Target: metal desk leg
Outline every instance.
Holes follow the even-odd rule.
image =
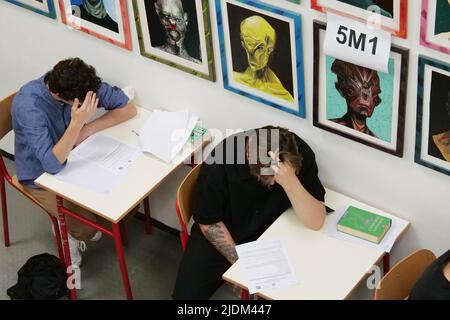
[[[126,231],[125,222],[122,220],[119,224],[120,231],[122,240],[124,246],[128,246],[128,240]]]
[[[69,268],[72,264],[71,260],[70,251],[68,240],[68,233],[67,231],[65,215],[62,209],[63,205],[63,201],[61,197],[56,196],[59,223],[61,230],[61,236],[64,250],[66,271],[68,277],[73,276],[69,272],[70,268]],[[77,289],[73,288],[69,290],[69,296],[71,300],[77,300],[77,295],[76,290]],[[55,230],[55,234],[58,232]]]
[[[150,235],[151,233],[152,235],[152,230],[151,215],[149,201],[149,197],[146,197],[144,200],[144,207],[145,217],[146,233]]]
[[[112,224],[113,230],[113,235],[115,243],[119,261],[121,272],[123,282],[127,299],[130,300],[133,300],[131,288],[129,280],[128,273],[125,261],[124,253],[122,244],[120,228],[117,224]]]
[[[249,300],[250,297],[249,292],[249,291],[245,289],[241,289],[241,300]]]
[[[390,269],[390,255],[389,253],[385,253],[385,255],[383,257],[383,270],[385,276],[389,271]]]

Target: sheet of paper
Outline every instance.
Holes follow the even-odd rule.
[[[298,281],[291,263],[289,259],[285,248],[281,240],[274,240],[270,241],[256,241],[236,246],[237,253],[244,269],[244,273],[247,280],[247,286],[251,294],[267,289],[272,289],[290,286],[296,284]]]
[[[188,111],[171,112],[158,110],[155,110],[146,122],[139,135],[140,139],[140,143],[143,150],[152,154],[162,160],[169,163],[180,151],[188,140],[189,136],[198,120],[198,117],[190,116]]]
[[[79,146],[72,151],[72,154],[77,156],[114,174],[120,174],[126,170],[143,152],[137,148],[130,146],[110,137],[101,134],[97,134],[90,137]]]
[[[55,175],[55,177],[65,182],[70,183],[100,194],[109,194],[117,185],[121,183],[126,176],[127,171],[131,164],[143,153],[140,149],[124,144],[119,141],[101,134],[97,134],[89,138],[71,152],[65,167],[61,172]]]
[[[199,118],[196,116],[190,116],[185,130],[184,133],[180,136],[178,144],[173,147],[171,155],[171,160],[180,152],[188,140],[194,128],[198,122]],[[181,134],[181,130],[180,133]]]
[[[325,226],[324,231],[328,236],[338,239],[351,242],[353,243],[371,248],[383,250],[388,253],[391,251],[394,244],[400,233],[408,223],[408,222],[402,219],[396,217],[392,217],[392,224],[390,228],[379,245],[366,240],[341,232],[337,230],[337,223],[344,214],[348,207],[348,206],[337,208],[335,213],[327,217]]]
[[[126,175],[126,173],[116,175],[105,169],[81,158],[75,155],[71,155],[65,168],[59,173],[55,175],[56,178],[62,181],[69,183],[96,193],[105,195],[109,194],[122,182]]]

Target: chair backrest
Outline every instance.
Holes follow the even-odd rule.
[[[0,101],[0,139],[1,139],[8,133],[12,130],[12,122],[11,115],[12,103],[14,96],[15,98],[16,93],[15,93]]]
[[[374,300],[402,300],[408,297],[413,287],[425,270],[436,258],[433,252],[423,249],[413,253],[396,264],[382,279],[380,283],[380,289],[376,289],[374,296]]]
[[[182,182],[177,192],[177,202],[179,209],[179,218],[182,225],[187,225],[192,214],[194,203],[194,198],[199,172],[200,172],[201,164],[199,164],[192,169]]]

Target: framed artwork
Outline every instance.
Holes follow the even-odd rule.
[[[303,66],[301,19],[298,14],[257,1],[249,0],[216,0],[216,8],[221,54],[223,78],[225,89],[295,115],[305,117],[304,71]]]
[[[311,7],[319,11],[325,12],[329,11],[335,13],[364,22],[376,22],[380,24],[382,28],[392,33],[397,37],[406,38],[407,36],[408,0],[311,0]]]
[[[215,69],[212,42],[210,15],[208,0],[134,0],[133,4],[141,54],[146,57],[197,76],[215,82]]]
[[[326,26],[314,21],[314,105],[313,124],[320,128],[347,138],[400,157],[404,155],[403,154],[405,115],[409,51],[392,45],[388,73],[383,73],[326,56],[323,52]]]
[[[445,53],[450,54],[450,2],[447,0],[422,0],[421,25],[421,44],[425,46],[439,51]]]
[[[450,65],[421,56],[419,58],[418,100],[416,145],[415,162],[445,174],[450,175]]]
[[[56,14],[54,5],[53,0],[6,0],[6,1],[17,5],[35,12],[53,19],[56,19]]]
[[[59,5],[61,13],[62,22],[73,28],[84,32],[128,50],[132,49],[128,10],[126,0],[59,0]]]

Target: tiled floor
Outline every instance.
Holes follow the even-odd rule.
[[[143,223],[139,219],[131,218],[126,222],[129,245],[126,249],[126,259],[134,296],[135,299],[170,299],[178,267],[182,253],[179,238],[173,235],[155,228],[152,235],[148,236],[145,232]],[[57,255],[56,244],[51,231],[51,224],[46,214],[14,190],[8,188],[8,203],[12,245],[8,248],[3,247],[3,231],[0,227],[0,299],[9,299],[6,293],[7,288],[15,284],[17,280],[17,271],[31,256],[46,252]],[[107,237],[103,237],[98,243],[88,243],[88,249],[84,255],[83,266],[81,270],[81,289],[78,293],[79,299],[124,299],[124,293],[115,249],[113,241]],[[238,299],[239,291],[233,292],[232,286],[224,285],[211,299]],[[11,163],[7,161],[8,168],[13,171]]]

